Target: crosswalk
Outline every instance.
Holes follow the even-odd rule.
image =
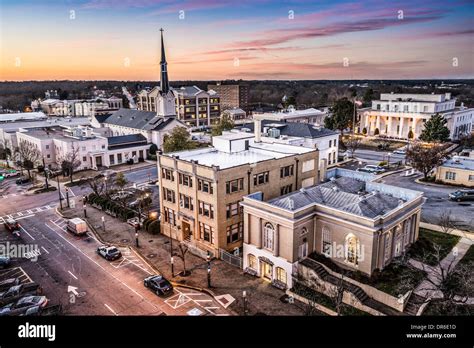
[[[0,217],[0,223],[3,223],[8,219],[20,220],[21,219],[33,216],[37,213],[56,208],[52,205],[46,205],[44,206],[38,207],[25,210],[5,215]]]
[[[28,192],[22,191],[20,191],[16,193],[4,194],[0,195],[0,199],[5,199],[19,196],[24,195]]]

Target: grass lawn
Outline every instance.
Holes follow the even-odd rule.
[[[330,297],[326,295],[299,283],[295,283],[295,284],[291,291],[305,298],[321,305],[334,311],[336,311],[335,303]],[[366,312],[345,304],[341,304],[341,315],[350,316],[366,316],[371,314]]]
[[[435,251],[434,244],[441,246],[440,255],[440,260],[446,257],[453,247],[457,244],[460,239],[459,236],[444,233],[426,229],[420,227],[419,234],[419,238],[410,248],[408,252],[408,256],[416,260],[427,263],[429,265],[433,266],[437,264],[437,258],[433,255]]]
[[[361,283],[369,285],[379,290],[387,293],[393,296],[397,296],[400,294],[404,294],[408,291],[415,288],[425,276],[424,272],[408,265],[400,264],[402,263],[393,262],[381,271],[375,271],[370,277],[360,272],[349,271],[340,267],[328,258],[314,252],[310,257],[324,264],[334,271],[343,274],[348,277]]]

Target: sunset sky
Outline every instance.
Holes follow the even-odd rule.
[[[0,80],[109,79],[118,80],[159,80],[159,28],[163,27],[170,80],[273,79],[359,79],[474,78],[474,5],[472,0],[348,1],[326,0],[319,1],[217,0],[178,1],[174,0],[85,0],[48,1],[0,0]]]

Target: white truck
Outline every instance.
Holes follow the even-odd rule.
[[[74,218],[69,220],[68,221],[67,226],[67,230],[71,231],[73,234],[78,235],[82,235],[87,233],[88,229],[87,223],[83,220],[79,218]]]

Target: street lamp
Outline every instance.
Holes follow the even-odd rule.
[[[86,202],[85,204],[84,202],[83,207],[84,213],[84,217],[87,218],[87,217]]]
[[[171,267],[172,277],[174,277],[174,258],[175,257],[171,256]]]
[[[69,188],[66,188],[66,195],[67,207],[70,208],[69,195]]]
[[[56,176],[57,181],[58,191],[59,199],[60,207],[61,211],[63,208],[62,204],[62,200],[60,188],[59,179],[59,175]]]
[[[247,295],[245,289],[242,294],[243,298],[243,302],[244,316],[248,315],[247,314]]]
[[[137,224],[135,224],[135,232],[136,246],[138,249],[139,245],[138,233],[139,225]]]
[[[105,218],[103,215],[101,218],[103,230],[105,233]]]
[[[210,262],[208,265],[207,272],[207,276],[208,288],[211,288],[211,271]]]
[[[387,161],[388,169],[390,169],[390,156],[393,154],[390,152],[387,153],[388,159],[388,163]]]

